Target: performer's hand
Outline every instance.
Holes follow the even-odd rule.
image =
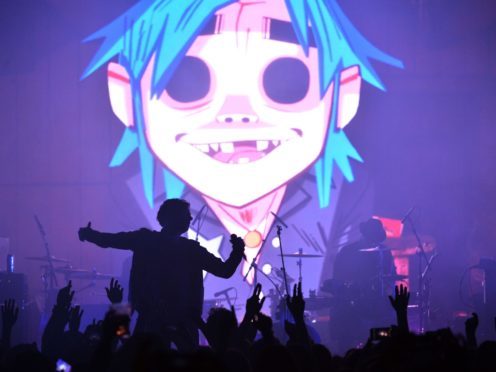
[[[261,284],[257,284],[254,289],[253,295],[249,298],[247,299],[246,303],[246,307],[245,318],[247,321],[251,321],[254,317],[257,313],[258,314],[263,306],[265,299],[265,297],[264,297],[260,299],[261,288],[262,288]]]
[[[76,306],[71,308],[69,312],[69,322],[68,326],[70,331],[74,332],[78,332],[80,327],[81,319],[82,316],[84,312],[85,311],[81,309],[79,305]]]
[[[112,277],[110,283],[109,287],[105,287],[106,293],[108,298],[112,304],[118,304],[122,302],[123,296],[123,289],[119,282],[113,278]]]
[[[238,251],[244,251],[245,244],[243,239],[240,237],[234,234],[231,234],[230,241],[232,245],[233,250]]]
[[[295,284],[293,288],[293,296],[287,296],[286,299],[287,306],[296,322],[304,320],[305,300],[304,302],[301,285],[301,281],[297,283],[299,284]]]
[[[88,222],[88,225],[85,227],[80,228],[78,232],[79,239],[82,243],[83,242],[86,240],[87,240],[87,234],[92,230],[91,226],[91,222]]]
[[[409,291],[408,293],[408,288],[402,284],[399,287],[395,285],[395,297],[393,298],[392,296],[388,296],[390,301],[391,305],[397,313],[401,312],[402,313],[406,313],[407,311],[410,295]]]

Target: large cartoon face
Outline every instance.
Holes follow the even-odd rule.
[[[151,97],[151,81],[154,65],[153,58],[140,81],[147,141],[154,155],[169,169],[190,186],[206,196],[233,206],[242,206],[259,198],[282,186],[313,164],[322,151],[327,132],[332,99],[332,85],[321,100],[319,88],[318,50],[311,46],[307,57],[295,37],[286,37],[293,32],[284,0],[272,0],[265,2],[241,2],[230,5],[216,13],[215,33],[197,37],[180,63],[161,97]],[[341,78],[353,83],[354,93],[347,95],[353,114],[358,104],[359,76],[357,67],[342,73]]]

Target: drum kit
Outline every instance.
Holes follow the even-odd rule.
[[[90,270],[74,268],[69,260],[53,256],[50,251],[48,242],[44,228],[39,219],[35,214],[34,218],[37,225],[44,244],[45,255],[41,256],[31,256],[25,257],[26,260],[39,262],[42,273],[41,277],[43,284],[43,291],[45,298],[45,310],[50,312],[49,304],[51,303],[50,298],[55,295],[59,288],[57,274],[63,275],[65,282],[76,280],[85,280],[91,282],[84,287],[78,288],[78,292],[95,286],[97,280],[109,280],[113,275],[103,274],[94,269]]]
[[[320,289],[325,295],[317,295],[315,290],[310,291],[310,296],[305,298],[307,311],[317,311],[331,308],[340,305],[344,302],[355,302],[364,297],[368,297],[372,294],[364,292],[370,292],[371,288],[364,288],[363,284],[359,284],[354,282],[346,282],[334,279],[327,279],[323,284]],[[306,253],[300,248],[298,252],[279,255],[285,258],[294,259],[296,257],[299,274],[299,281],[302,281],[302,267],[305,259],[322,258],[322,254]],[[381,283],[380,288],[393,287],[396,283],[408,280],[408,276],[394,273],[388,274],[378,273],[377,278]],[[380,245],[380,246],[360,249],[364,254],[378,252],[397,250],[396,244],[392,247]],[[288,281],[294,281],[290,277]]]
[[[46,293],[52,292],[57,289],[58,285],[57,274],[63,274],[66,282],[70,280],[89,280],[93,283],[79,290],[82,290],[94,286],[96,280],[107,280],[112,278],[112,275],[104,274],[100,273],[94,269],[90,270],[86,270],[73,268],[70,261],[63,258],[56,257],[51,254],[46,235],[45,230],[39,218],[35,214],[34,218],[42,239],[45,250],[45,256],[33,256],[25,257],[25,260],[41,262],[42,277],[45,294]],[[63,266],[54,267],[58,264],[63,264]]]
[[[99,272],[94,269],[90,270],[75,268],[72,266],[69,260],[52,256],[33,256],[25,257],[26,260],[34,261],[40,263],[41,273],[42,271],[41,278],[43,283],[42,298],[44,298],[44,305],[41,305],[48,314],[54,302],[57,293],[59,289],[59,284],[57,274],[62,275],[66,283],[76,280],[85,281],[87,283],[83,286],[76,289],[78,293],[96,286],[96,281],[103,280],[110,280],[113,276],[108,274],[104,274]]]
[[[99,280],[109,280],[114,276],[107,274],[103,274],[94,270],[96,269],[89,270],[73,268],[69,260],[64,259],[53,256],[31,256],[29,257],[25,257],[25,259],[33,261],[39,261],[47,263],[40,266],[45,274],[42,276],[46,278],[46,277],[50,276],[48,272],[50,268],[49,262],[65,264],[64,266],[56,267],[53,268],[53,272],[57,274],[62,274],[66,281],[73,280],[92,280],[90,281]]]

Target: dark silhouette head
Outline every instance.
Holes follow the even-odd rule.
[[[366,242],[372,244],[378,244],[383,242],[386,238],[386,233],[383,226],[381,221],[378,219],[370,218],[368,221],[362,222],[359,226],[360,232]]]
[[[237,321],[233,312],[222,307],[216,308],[215,307],[210,309],[206,324],[206,330],[210,345],[215,351],[223,351],[227,349],[230,337],[231,337],[237,328]]]
[[[189,209],[190,205],[186,200],[180,199],[168,199],[162,203],[157,214],[157,219],[160,225],[165,228],[168,232],[176,235],[180,235],[188,230],[192,217]]]

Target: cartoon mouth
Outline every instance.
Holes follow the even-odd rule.
[[[285,141],[277,140],[254,140],[250,141],[243,141],[203,144],[191,144],[193,147],[212,158],[223,163],[236,164],[243,164],[253,162],[262,158],[281,145]]]

